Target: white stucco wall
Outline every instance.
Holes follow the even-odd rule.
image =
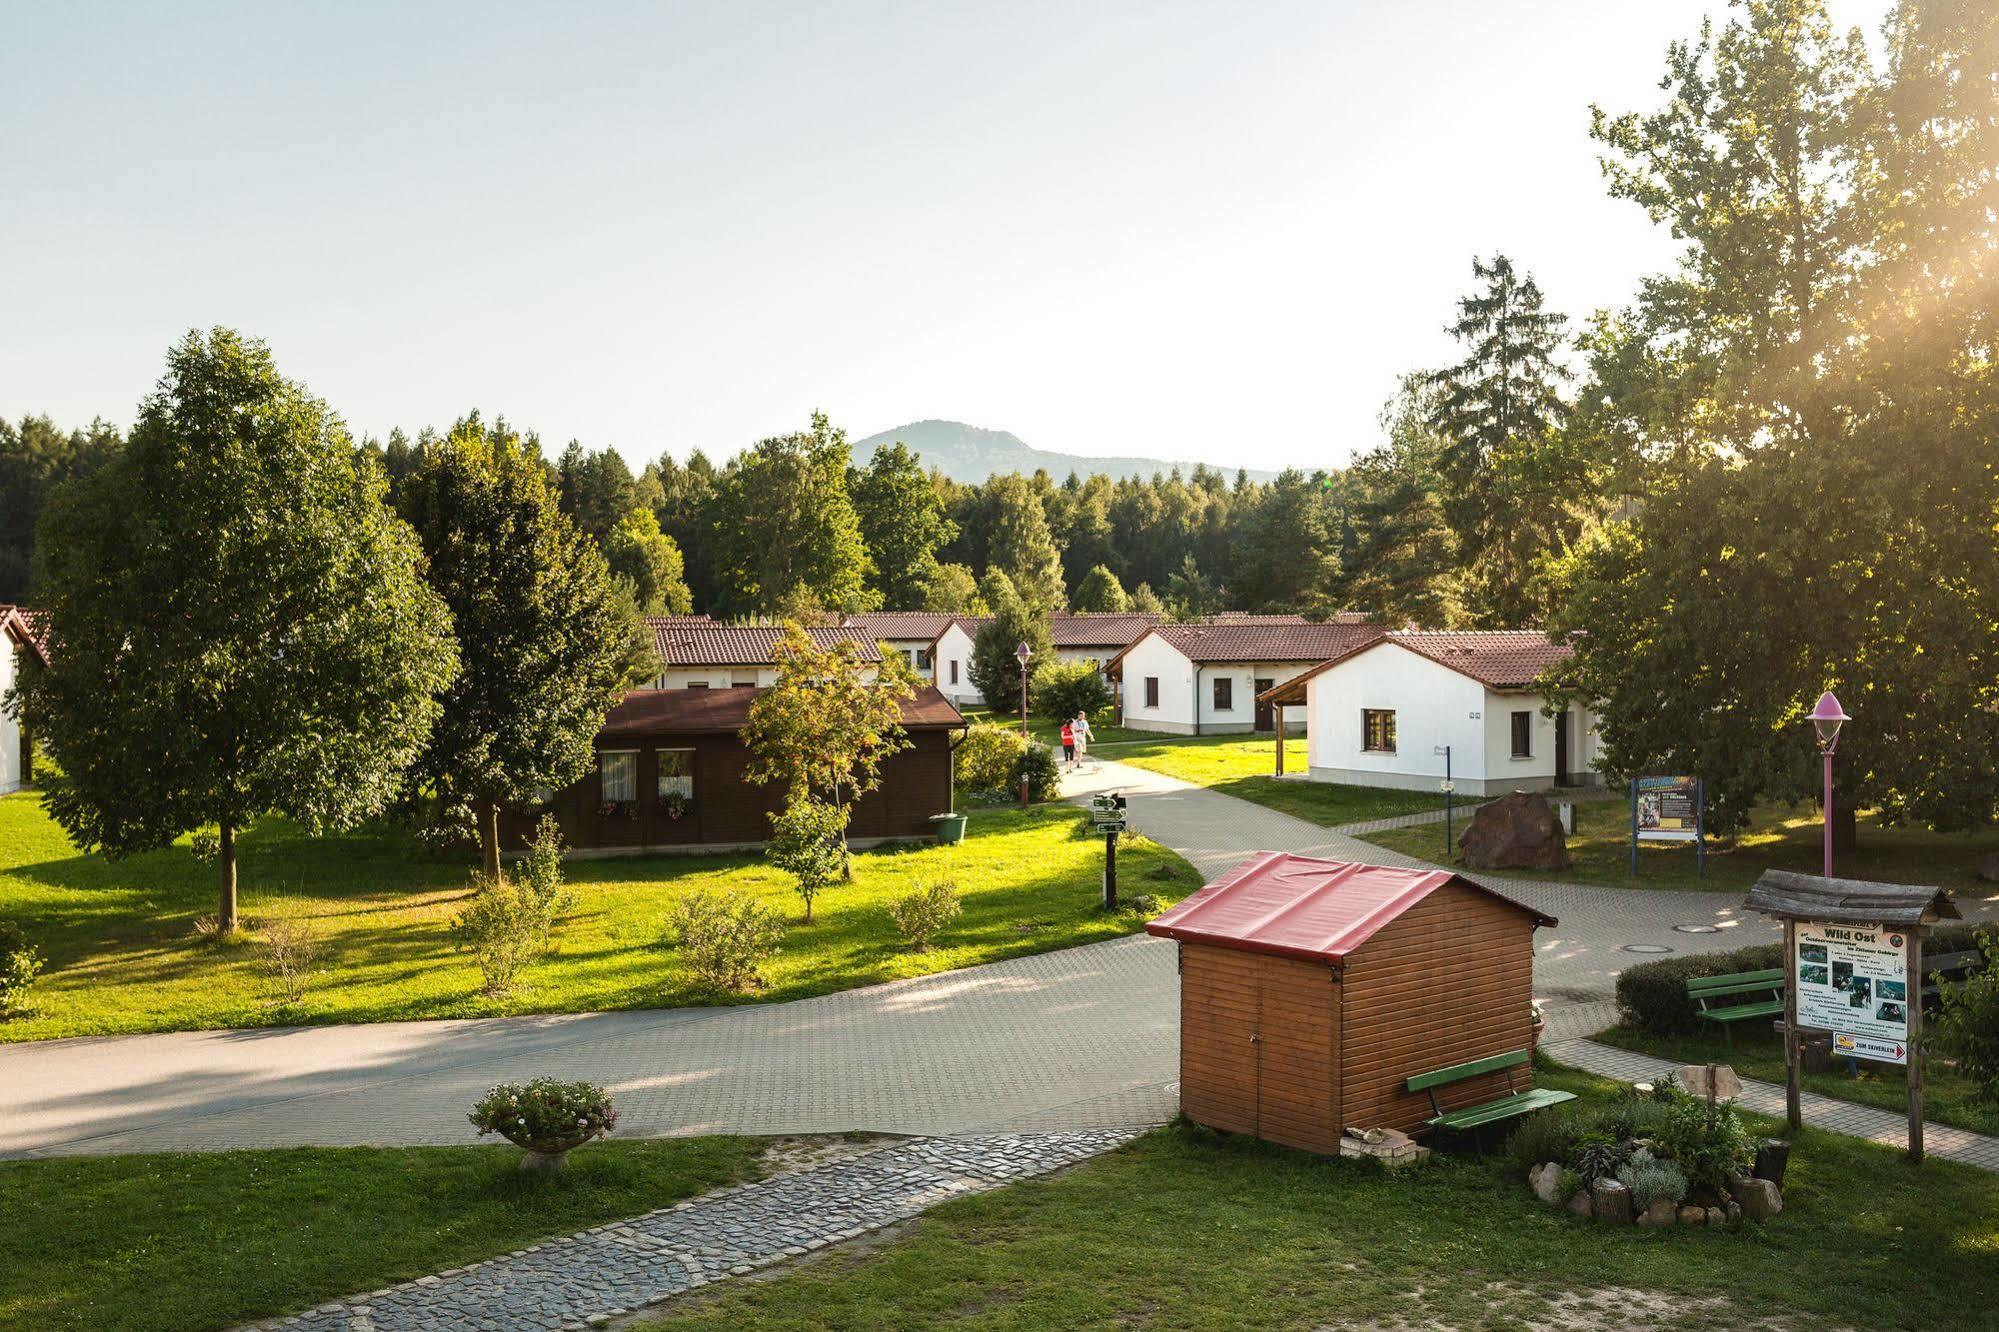
[[[1256,681],[1267,680],[1269,688],[1306,672],[1312,663],[1202,663],[1198,667],[1177,649],[1156,636],[1140,639],[1122,660],[1122,723],[1129,728],[1181,734],[1222,734],[1254,731],[1256,718]],[[1222,677],[1232,682],[1230,708],[1216,708],[1214,681]],[[1145,678],[1159,678],[1159,705],[1145,706]],[[1293,732],[1303,725],[1302,709],[1293,707],[1286,719]]]
[[[970,666],[973,641],[961,626],[954,623],[948,626],[938,638],[934,654],[935,681],[940,691],[956,706],[978,706],[984,703],[983,694],[971,683]],[[952,677],[955,662],[955,683]]]
[[[1552,787],[1555,780],[1555,719],[1542,713],[1542,695],[1491,691],[1477,681],[1391,642],[1366,651],[1313,678],[1307,685],[1309,775],[1318,780],[1436,791],[1444,777],[1445,759],[1436,748],[1451,745],[1451,776],[1460,794],[1485,795]],[[1593,718],[1579,709],[1571,712],[1571,781],[1584,781],[1593,768],[1596,750]],[[1392,755],[1363,749],[1363,711],[1383,708],[1396,712],[1397,747]],[[1531,754],[1523,759],[1512,757],[1512,715],[1517,710],[1530,714]]]
[[[17,722],[0,710],[0,795],[20,789],[22,784],[21,735]],[[16,673],[15,647],[4,631],[0,629],[0,696],[4,696],[14,686]]]

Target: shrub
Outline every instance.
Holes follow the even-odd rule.
[[[1507,1144],[1509,1153],[1522,1171],[1547,1162],[1569,1162],[1578,1135],[1577,1118],[1575,1114],[1544,1111],[1525,1117],[1509,1138]]]
[[[1061,777],[1058,759],[1053,749],[1046,745],[1029,742],[1021,753],[1016,781],[1022,776],[1026,777],[1029,800],[1037,803],[1059,798]]]
[[[29,1006],[29,992],[44,966],[44,956],[14,921],[0,919],[0,1017],[25,1012]]]
[[[1647,1149],[1639,1148],[1616,1173],[1616,1178],[1630,1190],[1634,1207],[1643,1212],[1655,1199],[1666,1197],[1676,1205],[1685,1199],[1688,1186],[1686,1175],[1676,1163],[1656,1159]]]
[[[1161,910],[1161,902],[1157,896],[1149,893],[1141,893],[1121,900],[1121,906],[1126,910],[1148,918]]]
[[[934,938],[946,924],[962,915],[962,905],[955,883],[947,880],[927,885],[892,902],[887,910],[908,949],[917,952],[928,951]]]
[[[1017,787],[1020,758],[1026,742],[1015,728],[980,722],[971,726],[954,750],[955,782],[959,788],[972,792],[1005,795]]]
[[[260,964],[272,992],[271,1005],[295,1009],[303,1004],[323,948],[323,940],[316,921],[293,907],[263,921],[259,939]]]
[[[741,889],[718,893],[697,890],[675,901],[668,916],[687,966],[698,982],[717,991],[741,992],[763,987],[760,965],[779,951],[785,928],[775,912]]]
[[[611,1132],[619,1116],[607,1093],[590,1083],[538,1078],[524,1084],[510,1083],[493,1086],[475,1105],[467,1117],[482,1135],[495,1132],[522,1148],[540,1151],[564,1151]]]
[[[804,921],[811,923],[815,897],[844,873],[846,866],[846,812],[839,807],[804,796],[793,798],[782,811],[770,816],[774,833],[765,852],[768,860],[794,878],[794,889],[804,902]]]
[[[1960,1074],[1973,1082],[1981,1099],[1999,1102],[1999,938],[1982,931],[1975,937],[1987,964],[1961,981],[1940,983],[1940,1010],[1930,1032],[1936,1048],[1956,1061]]]
[[[1557,1197],[1564,1202],[1571,1199],[1588,1188],[1588,1183],[1579,1172],[1570,1167],[1565,1166],[1560,1169],[1557,1179]]]
[[[1599,1178],[1614,1177],[1627,1160],[1628,1154],[1622,1142],[1599,1128],[1593,1128],[1577,1138],[1571,1151],[1570,1163],[1584,1179],[1586,1183],[1592,1183]]]
[[[1093,715],[1108,709],[1112,701],[1109,684],[1096,666],[1086,662],[1051,662],[1037,674],[1032,682],[1030,698],[1033,711],[1042,716],[1063,719],[1073,718],[1079,711]]]
[[[1730,1178],[1747,1172],[1753,1162],[1755,1143],[1739,1119],[1734,1102],[1721,1102],[1711,1109],[1703,1099],[1687,1096],[1668,1101],[1666,1122],[1652,1135],[1658,1155],[1677,1164],[1691,1185],[1718,1192]]]
[[[451,924],[457,943],[475,954],[488,996],[502,997],[515,991],[524,968],[551,950],[555,921],[576,902],[574,895],[563,891],[560,859],[561,839],[554,816],[543,816],[530,849],[511,875],[504,871],[492,880],[476,870],[473,874],[474,896],[470,904]]]

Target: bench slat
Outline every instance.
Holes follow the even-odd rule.
[[[1727,1023],[1783,1013],[1786,1006],[1782,1000],[1738,1006],[1724,1009],[1700,1010],[1696,1015],[1705,1020]]]
[[[1782,967],[1766,970],[1689,978],[1685,983],[1686,992],[1691,995],[1732,992],[1730,987],[1751,988],[1783,985],[1786,974]]]
[[[1475,1127],[1530,1113],[1536,1110],[1575,1099],[1573,1093],[1549,1089],[1536,1089],[1482,1105],[1470,1107],[1431,1118],[1425,1122],[1432,1127],[1459,1129]]]
[[[1531,1056],[1528,1050],[1522,1049],[1424,1073],[1409,1078],[1406,1084],[1408,1091],[1420,1091],[1527,1063]]]

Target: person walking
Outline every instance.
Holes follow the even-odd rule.
[[[1087,758],[1087,744],[1094,736],[1085,712],[1080,710],[1065,729],[1072,738],[1071,746],[1076,767],[1080,768]]]
[[[1063,760],[1065,769],[1074,770],[1076,755],[1076,739],[1072,722],[1065,720],[1061,728],[1060,735],[1063,751]]]

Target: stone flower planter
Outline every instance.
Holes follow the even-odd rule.
[[[501,1084],[491,1089],[474,1107],[468,1118],[481,1134],[495,1133],[523,1150],[518,1168],[531,1173],[552,1174],[567,1169],[569,1152],[613,1130],[618,1115],[604,1091],[587,1083],[540,1078],[526,1084]]]

